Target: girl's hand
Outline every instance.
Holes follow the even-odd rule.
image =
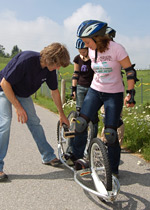
[[[73,92],[72,95],[72,99],[75,100],[76,100],[76,92]]]
[[[129,93],[124,99],[124,104],[127,108],[130,107],[134,107],[135,104],[133,103],[128,103],[129,99],[130,101],[131,95]]]

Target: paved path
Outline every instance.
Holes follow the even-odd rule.
[[[107,204],[100,202],[96,196],[85,191],[77,184],[73,181],[73,173],[68,169],[62,166],[61,168],[55,168],[41,164],[41,158],[33,139],[26,126],[17,123],[15,111],[14,112],[8,153],[5,159],[5,171],[9,176],[9,181],[5,183],[0,183],[0,210],[78,210],[96,210],[103,209],[107,210],[111,209],[116,210],[150,210],[150,164],[136,156],[123,151],[121,156],[120,177],[121,191],[115,203],[107,203]],[[58,115],[52,113],[46,109],[36,106],[37,113],[41,119],[41,122],[43,126],[48,140],[54,148],[57,155],[56,131],[56,127],[58,119]],[[141,161],[140,165],[137,164]]]

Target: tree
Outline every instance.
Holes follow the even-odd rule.
[[[1,57],[5,57],[5,51],[4,53],[5,49],[3,46],[4,45],[0,45],[0,55]]]
[[[11,57],[13,57],[22,51],[23,50],[19,49],[17,45],[15,45],[12,50],[11,53]]]

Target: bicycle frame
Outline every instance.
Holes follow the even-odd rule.
[[[67,164],[64,158],[63,147],[62,149],[62,144],[68,141],[67,138],[64,137],[64,132],[63,125],[61,128],[59,124],[59,128],[58,130],[59,134],[58,141],[58,155],[61,162],[74,173],[74,178],[75,182],[81,186],[82,188],[91,193],[92,193],[97,196],[101,199],[107,201],[112,201],[116,200],[118,194],[120,190],[120,185],[118,179],[114,176],[112,174],[112,191],[107,191],[104,184],[103,183],[99,178],[94,169],[91,167],[84,169],[79,170],[75,170],[75,168],[68,165]],[[88,187],[81,182],[83,176],[84,177],[88,175],[90,175],[94,183],[96,190],[94,190]],[[80,176],[80,180],[79,178]]]

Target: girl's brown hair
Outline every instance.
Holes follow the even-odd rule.
[[[55,65],[65,67],[69,65],[70,63],[70,56],[68,51],[66,47],[63,45],[59,43],[52,43],[52,44],[44,48],[40,53],[41,58],[41,62],[43,62],[47,64],[48,65]]]
[[[110,40],[111,39],[107,36],[102,36],[104,37],[98,36],[94,36],[96,37],[92,37],[94,41],[95,41],[97,46],[97,50],[102,53],[106,51],[107,49],[108,51],[108,47]]]

